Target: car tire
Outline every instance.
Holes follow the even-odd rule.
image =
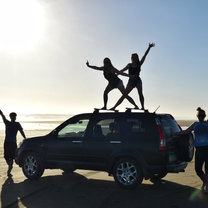
[[[154,174],[150,179],[151,182],[155,184],[156,184],[156,185],[161,183],[161,179],[165,177],[167,175],[167,171],[164,171],[157,174]]]
[[[142,171],[140,167],[136,161],[130,158],[124,158],[120,159],[116,162],[115,163],[113,169],[113,173],[114,179],[117,184],[123,188],[127,189],[131,189],[136,187],[137,185],[142,183],[143,179],[143,175]]]
[[[44,171],[43,162],[41,160],[40,155],[39,157],[38,153],[32,152],[28,153],[26,153],[23,157],[22,165],[22,169],[25,176],[29,179],[37,179],[41,177]]]
[[[168,173],[167,171],[164,171],[162,172],[154,175],[157,177],[161,179],[165,177]]]
[[[194,152],[194,139],[192,134],[186,134],[184,135],[180,135],[178,139],[179,149],[179,156],[182,161],[190,162],[193,158]]]

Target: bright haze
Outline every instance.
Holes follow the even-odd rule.
[[[207,11],[208,5],[207,1],[186,0],[182,1],[178,0],[131,0],[87,0],[0,0],[0,109],[6,113],[13,111],[20,113],[40,113],[71,114],[87,112],[92,112],[94,107],[103,107],[102,95],[107,83],[103,76],[102,72],[87,68],[85,64],[87,59],[91,65],[102,66],[103,60],[106,56],[110,58],[114,66],[120,70],[128,64],[132,53],[138,53],[141,58],[148,46],[148,42],[155,42],[156,46],[152,48],[143,65],[141,73],[146,108],[153,112],[160,105],[159,113],[170,113],[177,118],[195,118],[195,110],[198,105],[208,111],[207,81],[208,75],[208,64],[207,60],[208,50],[208,15]],[[120,96],[119,90],[114,90],[109,95],[108,107],[112,107]],[[138,95],[135,89],[130,94],[140,107]],[[125,100],[119,109],[132,106]],[[120,76],[126,86],[128,78]]]

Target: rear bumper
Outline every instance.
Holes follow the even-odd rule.
[[[188,163],[186,162],[179,162],[179,163],[163,165],[164,166],[146,166],[143,170],[145,178],[147,178],[151,177],[152,173],[154,176],[154,174],[158,174],[166,172],[167,173],[174,173],[185,172],[185,168],[187,167]]]
[[[173,173],[184,172],[184,171],[188,164],[187,162],[182,162],[178,164],[173,164],[167,165],[166,170],[168,171],[166,172]]]

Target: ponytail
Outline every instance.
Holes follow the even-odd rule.
[[[197,110],[198,114],[200,114],[204,116],[205,117],[206,117],[206,113],[205,112],[201,107],[197,107],[196,112]]]

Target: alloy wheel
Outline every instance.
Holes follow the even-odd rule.
[[[134,184],[137,180],[137,169],[135,165],[133,163],[129,162],[125,161],[127,162],[121,162],[117,167],[116,171],[116,175],[117,179],[119,182],[120,183],[124,185],[130,185]]]
[[[33,155],[29,155],[25,158],[24,163],[24,167],[25,173],[29,176],[34,176],[32,175],[36,174],[38,165],[37,160]]]

